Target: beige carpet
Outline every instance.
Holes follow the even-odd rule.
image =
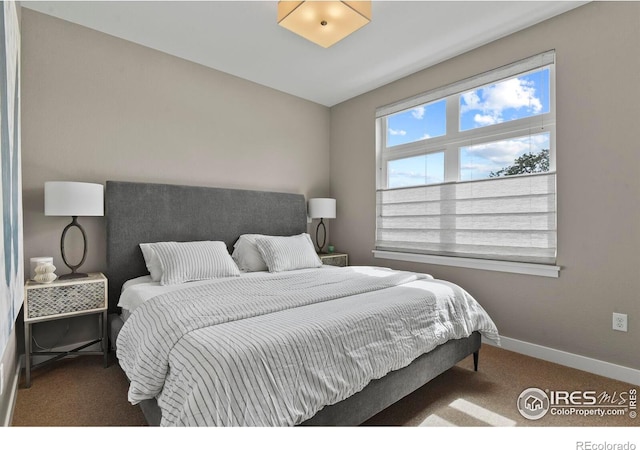
[[[631,419],[628,414],[618,417],[553,416],[549,414],[537,421],[527,420],[516,409],[517,398],[525,388],[536,387],[544,390],[587,391],[605,392],[612,396],[638,387],[485,345],[481,350],[479,372],[472,372],[472,358],[466,359],[425,386],[366,422],[370,426],[461,426],[465,427],[486,426],[548,427],[601,426],[636,427],[640,425],[640,418]],[[20,387],[17,397],[12,426],[138,426],[146,424],[141,411],[127,402],[127,380],[116,362],[103,369],[101,357],[86,356],[81,358],[65,359],[33,371],[31,389]]]
[[[44,366],[32,372],[31,387],[26,390],[23,378],[18,391],[12,426],[134,426],[147,425],[139,407],[131,405],[127,399],[128,380],[112,356],[110,366],[104,369],[102,356],[84,356],[72,358],[65,358]]]
[[[629,415],[610,417],[587,417],[576,415],[562,416],[547,414],[539,420],[532,421],[523,417],[516,407],[517,400],[523,390],[533,387],[546,391],[587,391],[606,392],[613,396],[639,387],[486,345],[480,351],[479,372],[473,372],[473,362],[470,357],[426,385],[369,420],[365,425],[444,426],[498,426],[537,427],[614,426],[619,427],[640,426],[640,418],[631,419]]]

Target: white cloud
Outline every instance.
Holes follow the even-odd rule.
[[[389,128],[389,134],[393,136],[398,135],[402,136],[406,135],[407,132],[404,130],[397,130]]]
[[[427,184],[441,183],[444,181],[442,177],[432,176],[423,172],[397,170],[391,169],[388,173],[389,180],[388,187],[403,187]]]
[[[420,106],[415,108],[411,111],[412,116],[416,119],[422,119],[424,116],[425,111],[425,107],[424,106]]]
[[[428,139],[432,137],[427,133],[426,133],[419,139],[421,140]]]
[[[425,174],[413,171],[406,171],[390,169],[388,173],[388,183],[389,187],[398,187],[413,186],[423,184],[426,182],[426,178]]]
[[[534,83],[520,78],[512,78],[487,87],[468,92],[462,95],[464,103],[461,107],[461,114],[470,111],[480,111],[483,113],[474,115],[474,121],[481,126],[502,122],[504,119],[503,115],[504,111],[510,108],[517,109],[524,108],[528,111],[534,114],[539,113],[542,109],[542,104],[540,100],[536,95],[536,91]]]
[[[496,165],[503,166],[512,164],[516,158],[525,153],[537,153],[544,149],[549,149],[548,135],[544,133],[525,137],[512,139],[465,147],[467,155],[481,159]],[[472,160],[468,164],[478,165],[480,162]]]
[[[491,125],[499,122],[499,119],[497,118],[493,115],[486,115],[476,114],[474,117],[474,122],[482,126]]]
[[[482,164],[478,163],[469,163],[467,164],[463,164],[460,168],[464,171],[471,171],[477,173],[490,173],[491,171],[495,171],[496,169],[495,165]]]
[[[389,175],[392,176],[398,177],[419,178],[425,178],[425,174],[423,170],[423,172],[411,171],[405,171],[393,169],[392,169],[390,170],[389,171]]]
[[[465,103],[465,104],[461,106],[461,113],[464,113],[468,111],[474,110],[481,109],[481,99],[477,94],[476,90],[462,94],[461,96]]]

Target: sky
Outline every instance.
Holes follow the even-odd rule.
[[[463,138],[464,132],[514,120],[548,113],[550,109],[549,68],[544,68],[463,93],[459,96],[458,130]],[[491,173],[513,164],[516,158],[526,153],[538,153],[543,149],[550,149],[550,133],[528,134],[523,136],[459,148],[460,166],[458,172],[458,180],[463,181],[488,178]],[[399,112],[387,118],[387,147],[392,148],[400,145],[446,135],[446,99]],[[442,183],[444,179],[444,151],[390,161],[388,167],[388,188],[426,184]]]

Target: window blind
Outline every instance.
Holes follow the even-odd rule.
[[[547,264],[556,264],[556,173],[544,173],[474,181],[393,189],[381,189],[377,191],[376,249],[380,250]]]

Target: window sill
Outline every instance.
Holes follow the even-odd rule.
[[[373,250],[373,254],[375,258],[441,265],[466,268],[513,273],[556,278],[559,278],[560,267],[551,265],[538,264],[488,260],[467,258],[417,254],[387,251]]]

